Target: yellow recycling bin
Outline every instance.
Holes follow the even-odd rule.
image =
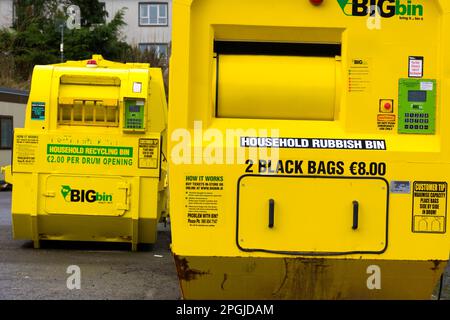
[[[134,251],[139,243],[150,244],[156,242],[157,224],[166,214],[167,162],[165,157],[167,126],[167,107],[161,70],[145,64],[133,63],[122,64],[105,60],[99,55],[94,55],[91,60],[70,62],[46,66],[36,66],[33,73],[31,92],[26,110],[25,128],[15,129],[12,166],[3,168],[6,181],[13,184],[12,201],[13,234],[15,239],[32,239],[36,248],[41,240],[61,240],[123,242],[131,244]]]
[[[429,299],[449,260],[448,185],[450,178],[450,114],[447,105],[450,99],[450,0],[409,1],[282,0],[275,3],[270,0],[173,0],[173,41],[170,76],[169,134],[172,246],[183,296],[191,299]]]

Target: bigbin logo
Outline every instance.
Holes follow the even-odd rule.
[[[92,203],[96,202],[105,203],[111,203],[113,200],[113,196],[110,194],[106,194],[105,192],[101,193],[94,190],[88,190],[80,189],[82,190],[73,189],[69,186],[63,185],[61,189],[61,193],[66,202],[79,202],[83,203],[85,202]]]
[[[349,16],[358,16],[362,17],[374,14],[372,9],[371,8],[377,7],[381,17],[386,18],[390,18],[396,16],[414,17],[415,16],[422,17],[424,13],[424,9],[423,5],[415,4],[410,0],[341,0],[337,0],[344,13]]]

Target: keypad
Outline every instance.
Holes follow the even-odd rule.
[[[430,118],[428,113],[405,113],[404,116],[405,116],[404,121],[405,123],[404,128],[410,130],[428,130],[430,126],[429,127],[430,122]]]
[[[127,128],[132,129],[141,129],[142,127],[142,120],[140,119],[128,119],[127,122]]]

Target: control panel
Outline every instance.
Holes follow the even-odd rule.
[[[124,126],[124,130],[131,131],[145,131],[145,101],[137,99],[125,99],[125,107]]]
[[[399,79],[399,133],[404,134],[434,134],[436,129],[436,80],[412,79]]]

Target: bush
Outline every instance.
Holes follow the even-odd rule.
[[[5,79],[9,77],[15,81],[21,82],[29,80],[34,66],[38,64],[51,64],[60,62],[60,25],[66,22],[63,11],[69,4],[76,4],[80,6],[82,14],[87,13],[80,29],[64,30],[64,54],[65,60],[78,60],[87,59],[94,54],[102,54],[107,60],[119,60],[130,50],[130,46],[120,39],[120,28],[126,24],[123,19],[125,8],[119,11],[109,23],[97,24],[105,19],[106,12],[95,9],[100,6],[98,0],[63,0],[63,8],[58,0],[45,1],[41,0],[17,0],[16,9],[18,18],[12,31],[8,29],[0,30],[0,56],[8,65],[3,67],[0,76]]]

